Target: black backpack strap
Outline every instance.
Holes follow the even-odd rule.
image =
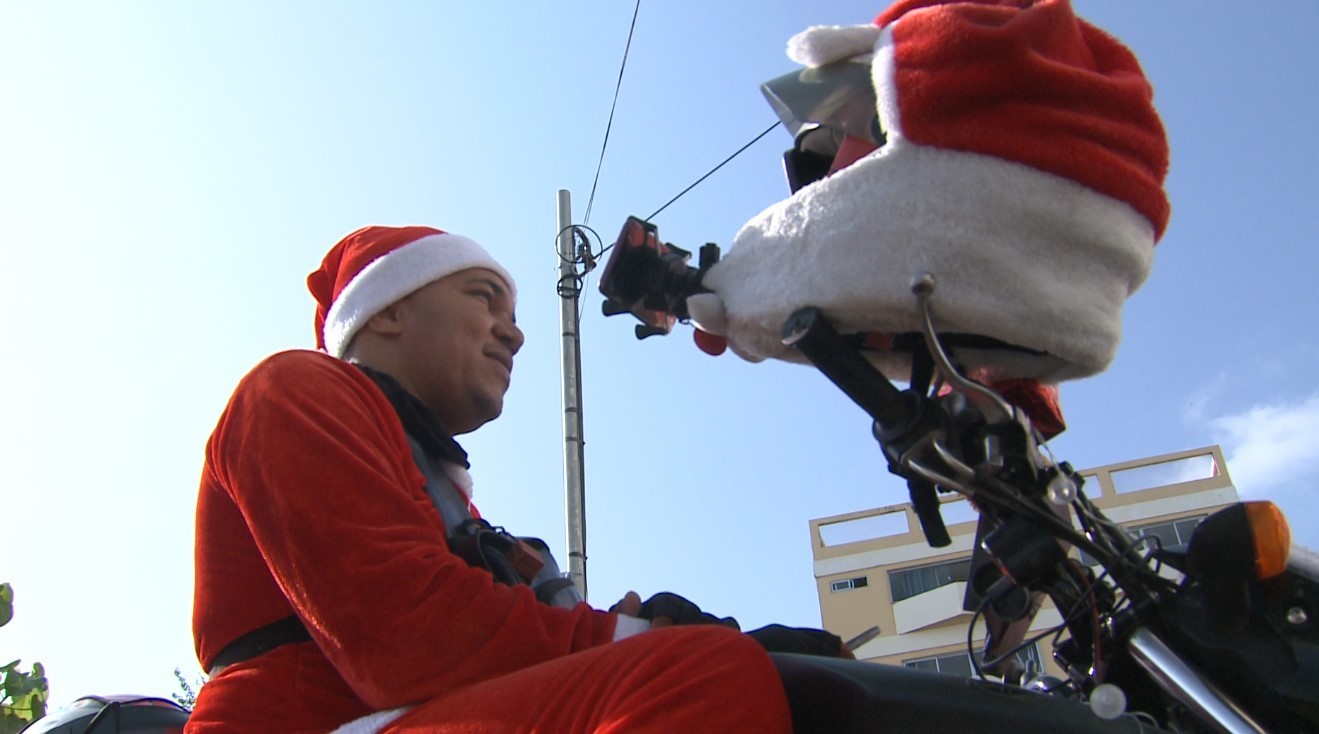
[[[415,462],[426,481],[426,490],[444,520],[450,550],[473,566],[491,571],[497,581],[509,585],[527,584],[532,587],[540,601],[549,605],[570,608],[584,601],[571,580],[564,577],[548,546],[540,539],[514,536],[482,519],[473,518],[461,493],[423,445],[409,434],[409,440]]]
[[[549,605],[569,609],[585,601],[574,582],[562,572],[548,546],[542,539],[531,537],[522,537],[521,540],[540,555],[544,565],[540,571],[530,582],[538,600]]]
[[[290,616],[246,633],[225,646],[207,666],[208,676],[213,678],[230,665],[251,659],[283,645],[311,641],[311,636],[299,618],[295,616]]]
[[[449,478],[442,465],[431,456],[417,439],[408,434],[408,438],[415,464],[425,479],[425,490],[444,520],[446,535],[452,537],[465,522],[473,519],[465,498]]]

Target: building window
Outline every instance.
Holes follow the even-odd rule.
[[[965,652],[961,652],[937,656],[903,661],[904,667],[966,677],[970,677],[973,672],[969,654]]]
[[[1154,537],[1162,548],[1169,548],[1188,544],[1195,528],[1208,515],[1200,515],[1191,517],[1127,528],[1140,537]],[[1086,552],[1080,551],[1081,561],[1085,566],[1096,566],[1100,563]]]
[[[970,655],[965,651],[937,656],[902,661],[905,667],[965,677],[970,677],[974,673]],[[1039,671],[1043,669],[1038,643],[1030,645],[1016,653],[1017,662],[1024,668]]]
[[[1188,544],[1192,533],[1196,527],[1206,516],[1202,515],[1193,517],[1161,522],[1133,528],[1133,531],[1142,537],[1152,536],[1157,537],[1163,547],[1170,547]]]
[[[839,592],[868,586],[868,578],[864,576],[848,579],[838,580],[831,582],[831,592]]]
[[[889,580],[893,602],[897,602],[955,582],[965,582],[968,578],[970,558],[908,569],[889,571]]]

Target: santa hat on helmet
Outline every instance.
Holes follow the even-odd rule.
[[[1145,279],[1170,212],[1163,186],[1169,151],[1149,86],[1134,55],[1115,39],[1076,17],[1066,0],[964,1],[903,0],[865,26],[812,28],[791,39],[789,57],[811,68],[862,57],[871,66],[878,117],[888,140],[881,148],[768,209],[745,225],[727,256],[710,270],[702,283],[716,294],[690,299],[688,306],[699,327],[727,336],[733,349],[748,359],[802,359],[778,339],[783,322],[798,308],[817,305],[843,333],[903,333],[919,331],[920,321],[909,283],[918,272],[932,273],[938,284],[931,306],[940,332],[990,337],[1012,348],[958,351],[960,361],[997,379],[1027,377],[1054,381],[1101,372],[1117,351],[1122,303]],[[902,354],[871,357],[891,377],[906,379],[909,362]]]
[[[355,334],[368,320],[386,307],[426,285],[453,273],[472,268],[488,269],[499,275],[516,299],[516,287],[510,274],[477,243],[465,237],[424,226],[369,226],[351,233],[331,249],[318,269],[308,276],[307,285],[317,303],[315,322],[317,346],[336,357],[342,357]]]

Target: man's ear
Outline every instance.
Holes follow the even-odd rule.
[[[384,336],[396,336],[403,331],[403,307],[400,301],[387,306],[369,319],[362,328]]]

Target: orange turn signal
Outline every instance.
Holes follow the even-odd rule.
[[[1243,503],[1247,519],[1253,536],[1255,552],[1255,570],[1258,579],[1265,580],[1280,575],[1286,568],[1291,546],[1291,536],[1289,526],[1282,512],[1274,503],[1267,501],[1250,501]]]

